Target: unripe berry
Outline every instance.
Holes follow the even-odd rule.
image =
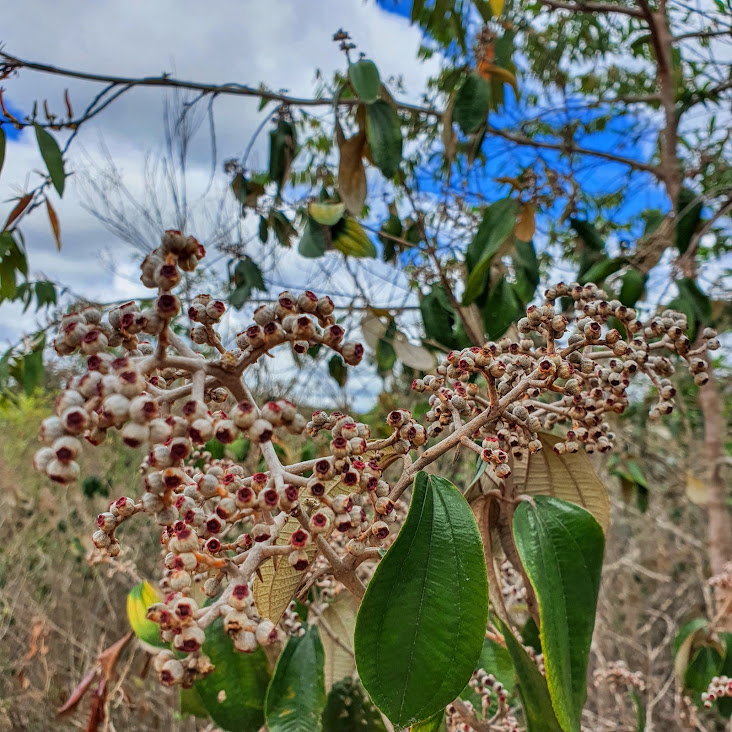
[[[298,550],[291,552],[288,556],[288,562],[291,567],[297,571],[304,571],[309,566],[309,561],[307,553],[303,550]]]
[[[159,296],[155,302],[155,310],[158,315],[165,320],[169,320],[176,316],[180,309],[180,302],[177,296],[167,293]]]
[[[63,462],[54,457],[49,462],[46,468],[46,473],[50,479],[54,482],[64,485],[71,483],[77,480],[80,474],[80,468],[78,463],[72,461],[68,462]]]
[[[205,635],[203,629],[195,625],[191,625],[183,628],[180,634],[177,634],[174,639],[174,645],[176,649],[186,653],[192,653],[200,649],[205,640]]]

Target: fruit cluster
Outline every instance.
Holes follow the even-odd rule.
[[[299,631],[295,613],[258,606],[257,589],[265,564],[295,576],[294,590],[315,587],[324,602],[340,588],[362,595],[370,564],[393,541],[406,507],[399,499],[417,472],[455,448],[466,447],[488,464],[497,478],[508,478],[514,461],[543,448],[542,431],[561,428],[563,438],[553,447],[557,452],[608,451],[614,442],[608,418],[625,410],[632,377],[645,374],[659,395],[651,416],[666,414],[673,408],[672,355],[685,360],[699,385],[707,378],[705,351],[719,347],[713,332],[704,331],[702,346],[691,347],[683,315],[666,311],[643,326],[634,310],[611,300],[595,285],[558,285],[548,290],[543,305],[530,307],[518,324],[519,340],[508,338],[449,354],[434,374],[415,379],[414,390],[430,394],[425,427],[403,408],[387,414],[388,437],[372,440],[369,426],[344,412],[317,410],[308,418],[285,396],[258,404],[247,384],[250,369],[274,350],[288,347],[299,356],[318,346],[339,354],[347,366],[357,366],[365,353],[360,343],[346,340],[329,297],[283,291],[273,304],[257,307],[251,322],[227,349],[215,327],[226,313],[225,304],[206,295],[195,296],[188,309],[190,345],[170,325],[182,308],[173,290],[206,253],[194,238],[170,230],[142,264],[142,283],[158,290],[153,306],[142,310],[128,302],[104,315],[92,307],[64,316],[55,346],[60,356],[80,352],[86,356],[86,372],[71,378],[41,428],[42,448],[35,454],[35,467],[63,485],[78,479],[82,438],[98,446],[112,430],[128,448],[144,448],[142,497],[119,497],[99,517],[93,539],[96,548],[115,557],[121,550],[115,533],[123,522],[140,513],[149,514],[158,527],[164,560],[161,585],[167,595],[148,612],[177,653],[161,653],[154,662],[163,683],[189,685],[212,667],[201,651],[207,627],[220,618],[236,649],[246,653]],[[321,456],[284,466],[274,446],[287,434],[308,434],[319,448]],[[210,443],[230,446],[245,439],[258,463],[213,458]],[[479,674],[476,692],[496,696],[501,713],[495,724],[513,729],[503,690]],[[502,568],[507,600],[521,600],[524,590],[514,569]],[[397,482],[391,485],[384,472],[393,461],[403,464]],[[573,304],[573,313],[558,310],[557,299]],[[211,600],[202,606],[195,601],[198,589]]]
[[[499,341],[451,352],[433,374],[414,380],[413,389],[429,393],[430,410],[426,414],[428,438],[459,431],[462,425],[478,418],[468,446],[494,467],[498,478],[510,476],[509,455],[516,459],[543,448],[538,434],[560,426],[565,438],[553,446],[556,453],[607,451],[613,448],[613,435],[608,417],[625,412],[629,402],[628,389],[635,374],[645,374],[657,391],[658,400],[648,415],[652,420],[673,411],[675,391],[670,379],[675,369],[670,356],[676,355],[685,361],[699,386],[708,380],[705,352],[720,347],[713,329],[704,329],[702,344],[694,349],[686,333],[686,315],[666,310],[643,326],[636,311],[612,299],[594,284],[561,283],[546,290],[544,304],[528,306],[526,315],[517,322],[519,338],[502,337]],[[557,308],[557,299],[572,303],[574,313],[566,315]]]

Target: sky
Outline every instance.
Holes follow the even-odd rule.
[[[211,5],[185,0],[152,3],[136,0],[123,4],[76,0],[63,3],[40,0],[20,5],[4,20],[1,40],[7,52],[19,57],[75,69],[132,76],[155,75],[167,70],[177,77],[219,83],[234,81],[257,86],[263,80],[270,88],[312,97],[317,68],[328,76],[344,62],[331,35],[341,27],[349,31],[362,51],[377,59],[383,77],[402,76],[407,90],[419,90],[438,62],[421,65],[414,63],[421,33],[402,16],[383,9],[373,2],[321,0],[307,13],[301,0],[272,0],[266,3],[243,3],[232,0],[218,0],[212,13]],[[63,199],[51,198],[61,221],[63,248],[57,253],[49,224],[42,211],[35,212],[22,224],[33,275],[64,282],[70,289],[107,302],[147,293],[137,281],[136,252],[111,236],[83,206],[85,185],[82,174],[106,147],[133,193],[143,193],[144,161],[162,145],[162,92],[137,88],[122,98],[88,125],[69,150],[67,169],[83,171],[68,179]],[[221,171],[221,159],[241,157],[253,131],[273,107],[258,113],[256,100],[220,97],[215,106],[216,139],[219,156],[214,189],[229,183]],[[48,98],[51,109],[63,109],[62,91],[67,85],[75,111],[83,108],[99,86],[23,70],[21,76],[4,80],[5,98],[13,109],[29,110],[36,99]],[[10,139],[0,182],[0,218],[6,218],[21,187],[37,179],[27,172],[42,167],[32,129]],[[189,182],[192,192],[206,190],[211,176],[211,147],[205,124],[192,149]],[[20,308],[4,302],[0,328],[0,343],[14,340],[32,325],[32,316],[20,317]],[[282,260],[280,278],[294,273],[301,282],[319,271],[294,254]],[[249,160],[257,165],[266,165],[266,134],[260,136]]]
[[[203,4],[189,0],[131,0],[125,3],[70,0],[62,4],[48,0],[19,4],[3,20],[1,43],[8,54],[73,69],[128,76],[159,75],[164,70],[179,78],[218,83],[234,81],[254,86],[264,81],[269,88],[307,97],[314,93],[316,68],[327,77],[345,65],[331,34],[340,28],[348,30],[359,49],[377,62],[383,78],[402,76],[405,101],[416,101],[425,81],[440,66],[438,57],[421,64],[415,61],[422,38],[419,29],[409,24],[409,0],[270,0],[266,3],[244,3],[226,0]],[[66,169],[74,171],[62,200],[52,194],[52,201],[61,222],[63,249],[58,253],[44,211],[38,210],[22,224],[31,264],[31,279],[45,278],[63,283],[72,291],[106,303],[150,294],[139,282],[138,252],[111,234],[86,208],[90,176],[100,183],[105,155],[109,154],[133,197],[146,200],[145,168],[161,151],[163,94],[159,89],[134,89],[87,125],[70,150]],[[214,106],[218,156],[213,181],[210,140],[205,122],[192,144],[187,177],[191,199],[200,197],[198,212],[228,199],[232,218],[237,218],[233,198],[222,195],[229,181],[220,168],[224,159],[241,157],[255,129],[273,110],[257,111],[258,101],[239,97],[219,97]],[[28,111],[36,100],[47,98],[51,109],[63,110],[62,90],[67,87],[77,113],[99,89],[98,85],[23,70],[19,76],[2,81],[10,109]],[[314,263],[279,248],[271,280],[275,293],[284,286],[304,287],[347,296],[353,293],[351,280],[330,261]],[[0,218],[4,220],[13,205],[12,198],[39,179],[29,172],[43,168],[32,130],[11,135],[0,180]],[[362,264],[362,281],[380,303],[416,304],[405,277],[376,261]],[[43,316],[22,313],[19,305],[4,303],[0,307],[0,351],[43,322]],[[254,168],[267,165],[266,134],[261,134],[249,157]],[[601,173],[591,172],[585,184],[597,186],[621,172],[605,163]],[[230,335],[247,323],[251,307],[232,315],[226,326]],[[512,124],[521,111],[509,104],[506,115],[493,117],[493,125]],[[379,192],[380,173],[370,168],[369,190]],[[642,201],[643,208],[659,202],[652,189]],[[521,163],[521,153],[513,153],[505,165]],[[206,231],[190,231],[205,240]],[[209,223],[201,216],[201,229]],[[499,147],[491,152],[498,159]]]

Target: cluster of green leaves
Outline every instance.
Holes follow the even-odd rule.
[[[359,682],[351,678],[351,666],[328,661],[316,626],[306,626],[302,636],[289,638],[270,676],[264,652],[238,654],[224,632],[220,618],[207,629],[203,649],[217,669],[181,696],[185,711],[204,710],[221,728],[238,732],[254,732],[265,722],[270,732],[337,732],[354,729],[384,730],[377,708],[399,729],[410,725],[419,730],[440,729],[445,707],[458,697],[475,701],[475,692],[467,685],[476,667],[494,674],[511,694],[517,682],[530,732],[549,730],[580,732],[580,714],[586,698],[585,678],[594,621],[604,543],[603,530],[590,513],[578,505],[545,495],[519,505],[513,524],[515,544],[539,604],[541,643],[547,671],[545,680],[506,624],[501,626],[506,646],[485,637],[489,610],[487,575],[482,537],[469,503],[456,487],[442,477],[419,473],[415,479],[409,512],[400,533],[378,565],[360,605],[353,633],[353,646]],[[144,642],[159,646],[156,627],[144,618],[144,609],[155,600],[148,585],[140,585],[129,595],[128,612],[132,627]],[[323,672],[327,664],[329,693]]]
[[[674,640],[673,646],[675,675],[680,686],[689,692],[696,704],[701,705],[701,693],[706,691],[713,677],[723,675],[732,677],[732,633],[721,632],[717,633],[713,632],[706,618],[695,618],[680,628]],[[722,697],[715,702],[715,706],[721,715],[726,718],[732,717],[732,698]]]

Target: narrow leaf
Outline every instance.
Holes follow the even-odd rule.
[[[302,636],[290,638],[278,660],[266,695],[266,723],[268,732],[319,732],[322,728],[321,716],[326,702],[323,675],[324,653],[317,628],[310,626]]]
[[[468,504],[458,490],[446,479],[420,472],[415,479],[410,509],[402,530],[378,566],[368,586],[358,614],[355,638],[356,663],[362,681],[373,701],[395,725],[402,727],[423,720],[440,711],[460,693],[470,678],[482,649],[487,617],[488,596],[485,561],[478,527]]]
[[[58,251],[62,250],[61,249],[60,227],[57,215],[51,204],[50,200],[46,198],[47,211],[49,219]]]
[[[47,168],[51,181],[59,196],[63,195],[65,180],[65,175],[62,154],[60,149],[55,139],[44,129],[37,124],[34,124],[37,141],[41,155]]]
[[[528,732],[562,732],[562,728],[557,721],[552,705],[546,680],[521,644],[517,640],[510,629],[499,620],[497,622],[504,636],[507,649],[511,656],[518,680],[518,686],[527,722]]]
[[[21,197],[18,202],[9,215],[7,220],[3,228],[3,231],[7,231],[14,221],[18,219],[22,214],[31,202],[33,198],[33,194],[29,193]]]
[[[537,598],[539,608],[541,639],[548,687],[557,718],[565,732],[580,732],[581,713],[587,696],[586,674],[595,616],[604,548],[604,536],[601,527],[590,513],[577,505],[549,497],[537,496],[532,504],[527,501],[521,503],[514,514],[513,531],[518,552]]]

